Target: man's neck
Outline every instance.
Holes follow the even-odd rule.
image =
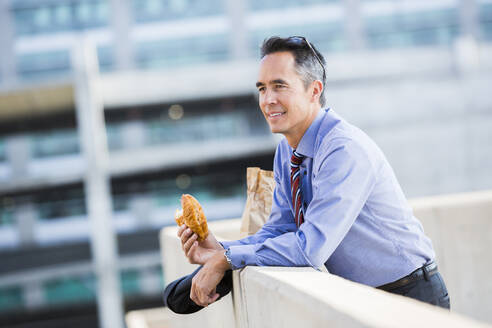
[[[308,128],[309,128],[316,117],[321,107],[317,106],[313,111],[310,117],[301,125],[297,131],[296,130],[289,132],[283,134],[286,138],[288,143],[293,149],[297,149],[298,146],[301,140]]]

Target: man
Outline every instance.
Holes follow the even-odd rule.
[[[247,265],[272,266],[310,266],[317,269],[324,265],[329,272],[350,280],[447,308],[449,308],[449,295],[433,260],[435,256],[431,242],[424,234],[421,224],[413,215],[391,167],[378,147],[364,132],[345,121],[331,109],[324,109],[325,63],[322,55],[304,37],[272,38],[264,41],[257,85],[261,110],[273,133],[282,133],[285,137],[277,147],[274,162],[275,187],[271,214],[269,220],[255,235],[236,241],[218,243],[211,232],[204,242],[197,242],[197,236],[183,225],[178,232],[185,254],[191,263],[202,264],[202,268],[193,279],[190,297],[199,306],[208,306],[220,296],[215,290],[226,270],[242,268]]]

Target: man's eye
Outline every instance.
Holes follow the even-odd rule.
[[[279,89],[280,88],[284,88],[285,86],[281,84],[277,84],[276,86],[275,84],[275,88]]]
[[[266,89],[264,87],[260,87],[259,89],[258,87],[258,92],[262,92]]]

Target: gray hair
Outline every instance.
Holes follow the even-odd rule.
[[[286,51],[290,52],[294,56],[295,62],[295,68],[296,72],[300,77],[306,89],[313,81],[318,80],[322,82],[323,86],[323,90],[320,96],[319,100],[321,107],[324,107],[326,103],[325,94],[325,84],[326,82],[323,75],[324,70],[325,60],[321,53],[310,43],[303,37],[295,37],[281,38],[277,36],[274,36],[264,40],[261,49],[261,58],[262,58],[269,54],[277,52]]]

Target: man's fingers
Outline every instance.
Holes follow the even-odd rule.
[[[187,253],[185,253],[186,256],[191,264],[199,264],[201,263],[197,262],[198,260],[193,254],[196,249],[198,246],[198,242],[195,241],[192,245]]]
[[[184,245],[188,239],[193,233],[191,229],[187,228],[181,235],[181,241],[182,245]]]
[[[192,286],[190,293],[190,299],[196,304],[200,306],[204,307],[208,306],[209,302],[208,304],[207,300],[203,300],[201,296],[200,295],[200,291],[198,287],[197,289],[196,283],[193,283]]]
[[[209,299],[211,300],[209,304],[210,304],[216,301],[220,296],[220,294],[216,293]]]
[[[187,227],[184,223],[183,225],[180,225],[178,231],[177,230],[177,235],[180,239],[181,237],[181,235],[183,232]]]
[[[195,292],[194,284],[192,284],[192,287],[190,291],[190,298],[195,304],[200,305]]]
[[[188,254],[188,250],[189,252],[191,246],[193,246],[193,244],[198,238],[198,236],[195,232],[186,242],[183,246],[183,249],[187,255]]]
[[[191,247],[195,245],[195,241],[197,240],[198,236],[194,233],[186,242],[183,246],[183,249],[186,255],[188,256],[188,254],[191,249]]]

